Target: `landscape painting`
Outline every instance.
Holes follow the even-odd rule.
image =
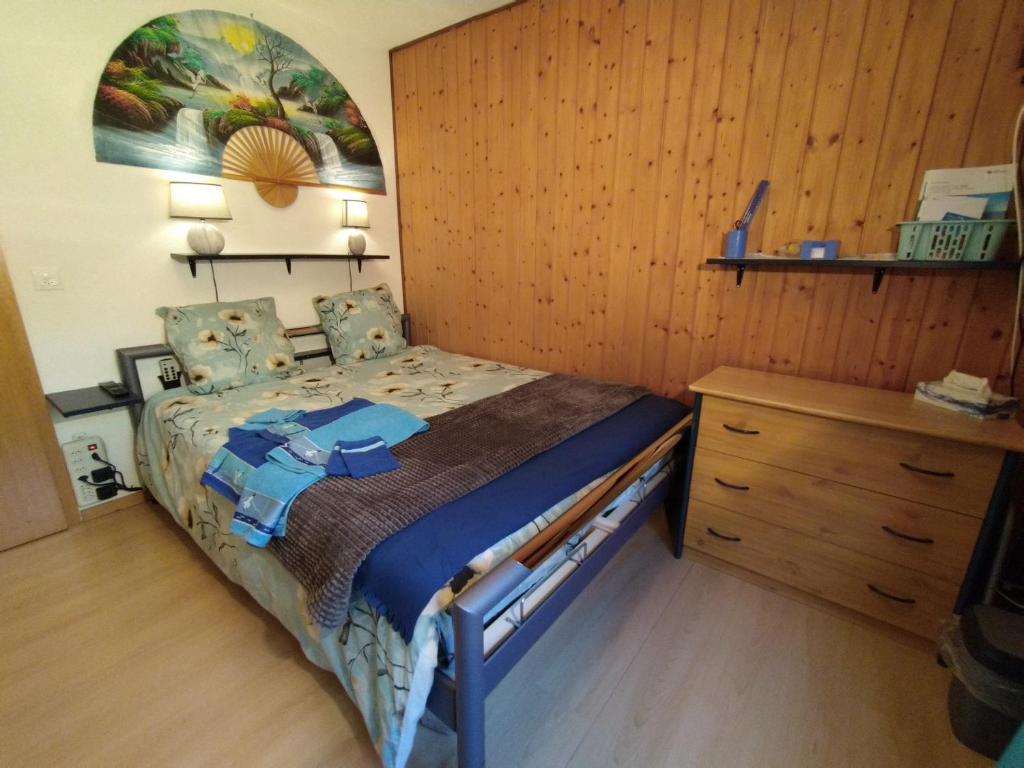
[[[113,52],[102,73],[94,105],[94,140],[97,161],[224,176],[222,162],[226,145],[236,132],[255,126],[282,132],[299,144],[311,162],[320,185],[344,187],[377,194],[385,193],[383,170],[377,146],[361,112],[340,81],[315,58],[288,37],[250,18],[214,10],[194,10],[157,17],[134,31]]]

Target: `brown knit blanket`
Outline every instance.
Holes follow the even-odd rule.
[[[335,628],[345,622],[353,579],[362,562],[378,544],[435,509],[473,491],[644,396],[645,389],[560,375],[551,375],[431,418],[429,431],[414,436],[393,450],[402,467],[395,471],[357,480],[350,477],[327,477],[298,496],[289,513],[286,537],[272,541],[270,548],[307,591],[310,616],[324,628]]]

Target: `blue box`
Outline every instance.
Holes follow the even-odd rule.
[[[800,258],[804,260],[838,260],[840,240],[828,240],[822,241],[804,240],[801,246],[801,253]]]

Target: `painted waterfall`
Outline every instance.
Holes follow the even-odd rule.
[[[194,10],[158,17],[135,30],[114,50],[101,75],[95,99],[93,125],[96,159],[103,162],[185,171],[206,175],[221,175],[221,160],[226,142],[239,129],[260,124],[283,132],[295,139],[310,156],[323,186],[339,186],[379,194],[385,193],[383,171],[376,143],[359,109],[340,82],[319,61],[291,39],[252,19],[216,10]]]

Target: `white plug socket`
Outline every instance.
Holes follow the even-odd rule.
[[[64,287],[61,275],[60,270],[56,268],[38,267],[31,270],[33,278],[33,284],[36,290],[63,290]]]

